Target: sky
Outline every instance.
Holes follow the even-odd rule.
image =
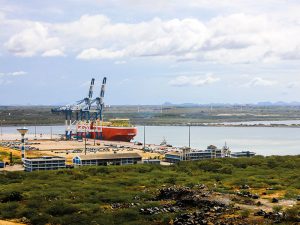
[[[98,97],[103,76],[107,77],[105,100],[106,105],[135,104],[161,104],[165,102],[180,103],[237,103],[241,104],[265,101],[300,101],[300,0],[184,0],[121,0],[28,0],[24,1],[8,0],[0,0],[0,105],[37,105],[70,104],[87,96],[91,78],[96,78],[94,96]]]

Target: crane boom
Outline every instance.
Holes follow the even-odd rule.
[[[104,101],[105,87],[107,78],[105,77],[104,76],[102,83],[100,93],[99,100],[98,98],[96,102],[97,106],[97,110],[99,110],[99,115],[101,121],[103,118],[102,114],[104,106]]]
[[[93,94],[93,90],[94,84],[95,79],[93,78],[92,78],[89,90],[89,92],[88,96],[91,100]]]

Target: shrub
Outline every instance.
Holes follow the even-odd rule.
[[[293,199],[297,197],[299,193],[296,189],[288,189],[285,194],[284,197],[288,199]]]
[[[285,210],[286,218],[289,221],[298,221],[300,212],[300,206],[298,205],[288,208]]]
[[[209,160],[204,160],[198,163],[198,168],[205,171],[210,172],[217,172],[222,168],[222,164],[219,162],[217,162]]]
[[[0,202],[5,202],[3,203],[8,202],[17,201],[21,201],[23,197],[21,193],[17,191],[11,191],[13,192],[9,192],[5,194],[0,198]]]
[[[15,218],[16,213],[17,215],[17,209],[18,211],[19,204],[15,202],[6,202],[8,203],[1,204],[0,207],[0,214],[2,218]]]
[[[219,171],[220,173],[227,174],[232,174],[234,167],[231,165],[226,165],[222,167]]]
[[[272,210],[273,208],[273,212],[277,213],[281,211],[283,207],[280,205],[275,205],[277,206],[273,206]]]
[[[170,177],[166,179],[165,178],[165,183],[169,183],[170,184],[175,185],[177,180],[175,177]]]
[[[29,217],[29,219],[31,223],[31,224],[38,225],[45,225],[47,221],[51,220],[50,219],[50,216],[46,214],[42,213],[37,213],[31,217]]]
[[[240,215],[244,218],[245,218],[249,217],[250,213],[251,212],[247,209],[243,209],[245,210],[240,211]]]
[[[125,209],[120,211],[116,213],[115,218],[115,224],[129,224],[127,223],[129,222],[134,223],[134,221],[138,219],[140,216],[140,215],[137,210],[136,210],[132,208],[128,208],[130,209]],[[126,222],[127,220],[128,222]]]
[[[53,216],[60,216],[68,214],[72,214],[79,210],[78,209],[72,205],[61,201],[57,201],[53,203],[52,203],[48,209],[47,208],[47,213],[48,213]]]

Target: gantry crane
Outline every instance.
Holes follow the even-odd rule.
[[[107,77],[104,77],[103,80],[101,87],[100,96],[94,99],[92,99],[93,95],[93,89],[95,81],[95,80],[96,79],[92,78],[89,89],[88,96],[83,99],[80,100],[73,104],[60,107],[51,109],[52,113],[61,113],[65,114],[65,133],[66,139],[71,139],[72,135],[72,131],[71,128],[72,124],[73,124],[79,121],[86,121],[90,122],[90,120],[91,120],[95,121],[99,119],[101,121],[103,120],[104,98],[105,89],[106,81]],[[74,112],[76,116],[76,120],[72,122],[72,118]]]

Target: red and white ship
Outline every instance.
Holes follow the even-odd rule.
[[[130,119],[112,119],[108,121],[110,122],[95,121],[97,122],[87,122],[81,121],[76,124],[76,129],[77,137],[79,138],[83,138],[86,136],[89,138],[96,139],[114,141],[119,141],[130,142],[137,134],[137,128],[133,126],[130,125],[129,120]]]

